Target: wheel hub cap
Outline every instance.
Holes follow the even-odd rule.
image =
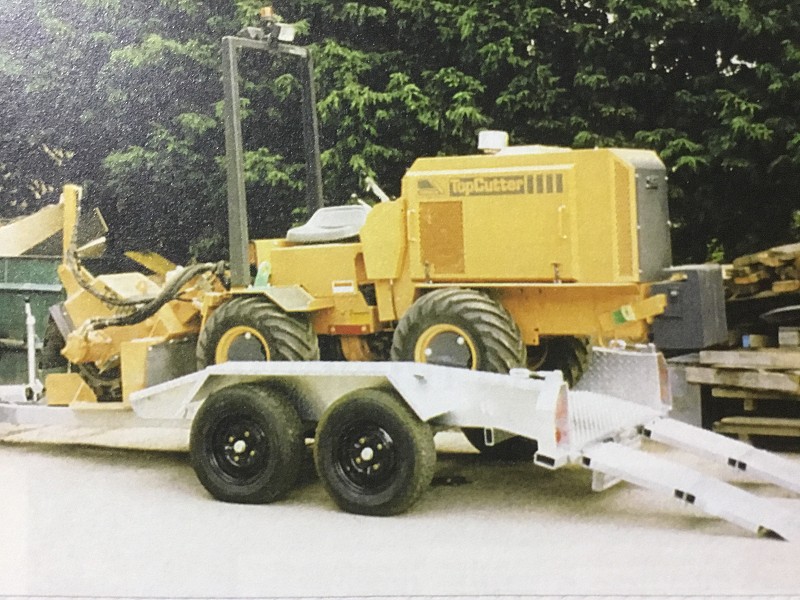
[[[211,439],[211,454],[219,469],[232,481],[244,483],[256,476],[266,463],[268,458],[268,446],[267,437],[261,425],[246,417],[233,415],[221,421],[215,429]]]
[[[476,368],[476,351],[472,342],[460,328],[451,324],[437,324],[427,329],[418,339],[415,349],[415,361],[441,365],[472,369]]]
[[[355,425],[342,435],[338,446],[336,468],[352,488],[362,493],[374,493],[386,488],[391,482],[391,477],[395,469],[396,461],[394,442],[387,431],[375,424],[369,423],[363,423]]]

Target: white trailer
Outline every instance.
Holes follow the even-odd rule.
[[[503,375],[412,363],[274,362],[228,362],[132,393],[130,404],[74,403],[67,407],[47,407],[43,398],[0,387],[0,440],[8,442],[48,442],[158,449],[187,449],[200,482],[214,497],[227,502],[266,503],[281,497],[294,485],[305,453],[305,439],[314,437],[314,460],[325,489],[343,510],[366,515],[393,515],[409,509],[431,482],[435,465],[434,432],[454,428],[483,432],[483,450],[527,450],[536,464],[548,470],[577,465],[593,471],[592,489],[600,491],[622,480],[665,494],[761,535],[800,540],[800,521],[796,515],[766,499],[643,450],[641,442],[644,438],[700,454],[776,485],[800,494],[800,465],[783,458],[667,417],[670,399],[664,358],[652,349],[595,349],[593,363],[576,390],[568,390],[559,372],[537,373],[519,369]]]

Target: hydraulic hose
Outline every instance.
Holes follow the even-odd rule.
[[[181,272],[168,283],[155,298],[147,302],[129,314],[113,317],[88,319],[83,326],[87,332],[114,326],[127,326],[139,323],[154,315],[160,308],[177,297],[183,287],[194,278],[204,273],[212,271],[221,271],[224,266],[223,263],[203,263],[188,267]]]
[[[94,287],[94,281],[88,278],[82,267],[77,245],[79,229],[81,208],[80,203],[81,198],[78,196],[75,222],[73,226],[70,244],[65,257],[65,263],[75,278],[76,282],[87,292],[108,306],[127,308],[132,308],[146,303],[148,299],[142,298],[119,298],[118,296],[102,292]]]

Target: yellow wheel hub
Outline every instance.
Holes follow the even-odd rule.
[[[437,364],[477,370],[478,356],[473,340],[464,330],[457,326],[443,323],[434,325],[425,330],[417,340],[414,350],[414,362]]]
[[[215,363],[219,364],[231,360],[270,360],[270,352],[269,345],[261,333],[252,327],[242,325],[229,328],[221,337],[216,347],[215,356]]]

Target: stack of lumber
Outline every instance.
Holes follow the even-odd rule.
[[[800,291],[800,242],[776,247],[753,254],[746,255],[738,258],[733,261],[729,279],[726,280],[726,288],[729,298],[742,298],[765,292],[778,294],[783,293]]]
[[[773,415],[774,411],[759,411],[759,406],[778,401],[800,409],[800,347],[788,348],[770,348],[739,350],[721,350],[704,351],[700,353],[699,365],[687,367],[686,374],[687,382],[710,386],[711,396],[721,402],[727,400],[741,400],[745,415],[725,417],[713,424],[713,429],[721,433],[735,434],[744,439],[751,435],[800,437],[800,418]],[[760,416],[758,412],[766,412],[772,416]]]

